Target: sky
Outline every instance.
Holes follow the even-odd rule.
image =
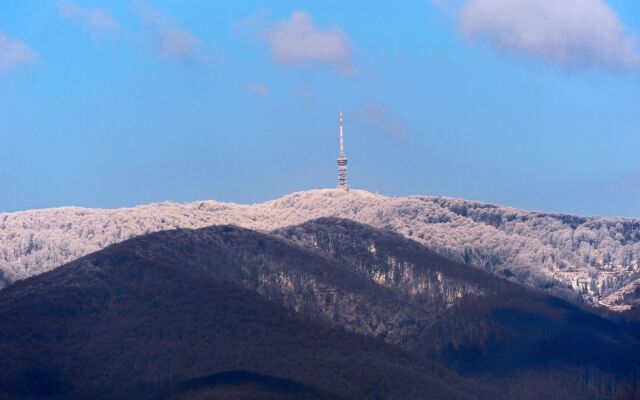
[[[530,209],[591,215],[640,217],[640,5],[634,0],[425,0],[349,2],[341,1],[81,1],[1,0],[0,5],[0,212],[70,205],[109,208],[163,201],[185,202],[208,199],[246,203],[266,201],[294,191],[333,187],[337,185],[338,113],[343,110],[350,187],[392,196],[419,195],[458,197]]]

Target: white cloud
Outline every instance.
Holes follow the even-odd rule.
[[[157,51],[163,59],[176,59],[184,61],[192,61],[199,58],[198,49],[200,42],[195,36],[186,30],[179,27],[177,23],[148,3],[143,1],[139,3],[139,12],[153,37]]]
[[[119,24],[107,10],[93,8],[95,9],[85,9],[72,2],[63,2],[58,4],[58,11],[62,17],[76,22],[88,29],[95,34],[112,31],[119,29]]]
[[[262,100],[266,100],[268,96],[269,92],[269,89],[267,85],[263,83],[255,83],[247,85],[247,89],[248,91],[255,94],[261,98]]]
[[[587,68],[601,68],[613,70],[640,70],[640,53],[635,36],[630,33],[613,10],[602,0],[468,0],[459,11],[462,31],[470,38],[485,40],[501,52],[517,56],[528,56],[570,69]]]
[[[343,73],[350,73],[354,71],[351,61],[352,56],[348,37],[340,28],[334,27],[324,30],[317,27],[309,14],[301,11],[292,12],[291,19],[281,20],[263,32],[270,48],[271,53],[275,61],[282,64],[297,65],[322,64],[329,64]]]
[[[354,119],[362,122],[374,125],[380,129],[396,137],[403,137],[406,131],[405,123],[393,109],[384,103],[374,102],[368,102],[356,110],[353,114]]]
[[[0,68],[7,69],[14,67],[21,64],[26,64],[31,62],[36,59],[36,54],[27,44],[21,41],[7,37],[7,36],[0,31]]]

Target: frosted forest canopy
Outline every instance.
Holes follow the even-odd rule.
[[[326,216],[346,218],[376,227],[393,230],[419,242],[438,253],[493,272],[507,278],[569,298],[578,298],[590,303],[601,303],[615,310],[625,310],[637,301],[632,295],[640,283],[640,220],[627,218],[601,218],[534,212],[451,198],[414,196],[393,198],[362,191],[313,190],[291,194],[276,200],[254,205],[244,205],[206,201],[186,204],[162,203],[112,210],[68,207],[0,214],[0,277],[5,284],[50,270],[94,251],[135,236],[157,231],[178,228],[199,228],[212,225],[227,224],[268,231]]]

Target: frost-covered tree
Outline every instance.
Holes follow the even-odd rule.
[[[292,194],[273,201],[252,205],[242,205],[209,201],[186,204],[162,203],[115,210],[75,208],[71,207],[0,214],[0,268],[6,281],[10,282],[43,272],[114,243],[145,233],[176,228],[197,228],[219,224],[231,224],[266,231],[297,224],[320,217],[335,216],[395,231],[421,243],[441,254],[529,285],[545,289],[564,296],[577,296],[586,301],[607,303],[619,291],[640,279],[640,220],[625,218],[602,218],[533,212],[452,198],[413,196],[396,198],[382,196],[363,191],[314,190]],[[616,303],[616,307],[626,306]]]

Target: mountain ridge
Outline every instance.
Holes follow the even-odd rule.
[[[113,210],[69,207],[0,214],[0,268],[7,283],[39,273],[89,253],[134,236],[161,230],[180,228],[199,228],[211,225],[231,224],[264,231],[270,231],[321,217],[339,217],[394,231],[417,241],[444,256],[468,263],[527,285],[544,289],[561,296],[607,307],[616,311],[626,311],[638,304],[635,293],[616,296],[616,292],[640,280],[640,219],[622,218],[581,217],[576,215],[530,211],[487,203],[444,197],[415,196],[390,197],[359,190],[344,192],[332,188],[292,193],[275,200],[248,205],[208,201],[183,204],[167,202]]]
[[[193,379],[238,369],[287,379],[334,393],[378,394],[380,398],[446,398],[498,398],[503,388],[523,399],[538,399],[543,392],[550,399],[625,399],[637,390],[639,342],[633,331],[538,290],[532,290],[482,270],[447,259],[394,232],[374,228],[345,219],[321,218],[269,234],[229,225],[163,231],[135,237],[0,290],[0,341],[3,387],[28,394],[36,391],[83,394],[99,389],[114,396],[151,394]],[[435,392],[423,392],[419,385],[429,385]],[[311,365],[329,369],[323,373],[315,372]],[[335,343],[321,332],[329,332]],[[283,348],[271,348],[282,341]]]
[[[42,274],[23,280],[0,291],[0,316],[4,323],[0,333],[1,364],[0,397],[15,398],[141,398],[214,373],[243,370],[285,378],[322,389],[341,398],[455,398],[462,399],[495,398],[493,392],[478,388],[442,366],[412,356],[373,337],[356,334],[324,324],[317,324],[277,301],[267,301],[269,293],[250,286],[268,276],[277,277],[287,271],[324,276],[329,265],[317,255],[310,257],[321,263],[322,269],[308,268],[297,260],[302,256],[307,260],[309,253],[295,254],[297,247],[282,239],[232,226],[217,226],[198,230],[184,229],[143,235],[114,245]],[[264,261],[274,269],[266,272],[258,262],[266,248],[273,255],[282,255],[284,264],[269,258]],[[266,288],[278,281],[265,280]],[[274,240],[273,245],[265,246],[264,240]],[[244,271],[245,266],[254,266],[253,271]],[[251,256],[251,262],[245,263],[245,256]],[[329,276],[328,282],[339,282]]]

